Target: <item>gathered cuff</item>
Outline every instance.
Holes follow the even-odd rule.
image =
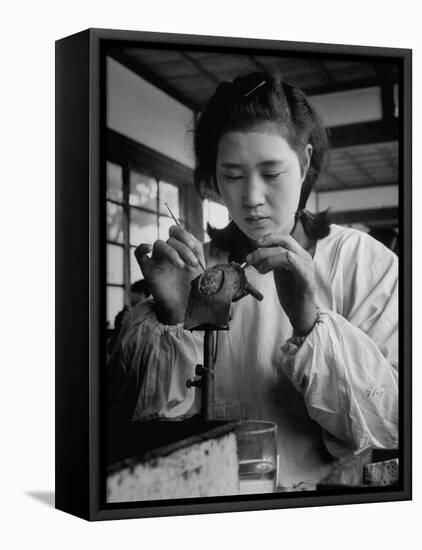
[[[185,332],[184,325],[184,321],[173,325],[160,323],[156,313],[154,299],[150,297],[134,307],[137,309],[133,316],[134,319],[137,324],[146,322],[150,327],[156,330],[160,334],[170,333],[174,335],[180,335]]]
[[[180,334],[184,332],[185,331],[183,322],[178,323],[174,325],[170,325],[162,324],[157,318],[156,321],[159,329],[161,333],[169,333]]]

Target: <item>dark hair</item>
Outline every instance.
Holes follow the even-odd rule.
[[[298,157],[303,171],[307,165],[306,147],[309,143],[313,148],[309,166],[302,186],[297,210],[306,234],[313,239],[320,239],[329,234],[328,212],[312,214],[304,209],[311,191],[324,167],[328,151],[328,136],[320,118],[308,101],[305,94],[298,88],[283,81],[279,73],[254,72],[236,78],[232,81],[221,83],[196,121],[194,136],[194,148],[196,160],[194,175],[195,185],[202,199],[209,193],[219,195],[215,170],[219,140],[228,131],[246,129],[264,122],[274,122],[279,124],[285,138]]]

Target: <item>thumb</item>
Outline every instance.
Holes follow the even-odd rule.
[[[148,264],[152,260],[146,255],[152,251],[152,245],[144,243],[136,248],[134,252],[135,257],[142,272],[145,278],[145,273],[148,269]]]

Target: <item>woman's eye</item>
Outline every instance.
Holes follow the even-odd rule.
[[[224,174],[224,178],[230,181],[233,181],[242,179],[242,176],[238,175],[234,176],[235,175],[230,175],[226,174],[225,176]]]
[[[277,172],[279,173],[269,173],[263,174],[264,178],[271,179],[276,179],[279,175],[280,177],[281,172]]]

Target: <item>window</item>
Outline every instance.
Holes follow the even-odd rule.
[[[177,185],[148,176],[138,170],[126,168],[119,164],[108,161],[106,166],[107,188],[106,206],[107,210],[107,321],[109,328],[113,327],[116,314],[121,310],[128,299],[130,285],[143,277],[134,255],[135,248],[141,243],[152,243],[158,238],[167,239],[169,227],[174,224],[166,205],[168,205],[176,218],[185,223],[184,219],[181,215],[182,209],[180,204],[181,192]]]
[[[106,196],[107,220],[107,323],[109,328],[113,328],[115,316],[126,304],[130,305],[130,285],[143,277],[134,255],[135,248],[141,243],[152,243],[158,238],[167,239],[169,227],[174,224],[166,204],[167,203],[176,218],[199,239],[203,240],[203,223],[202,202],[199,198],[195,189],[192,169],[109,128],[106,134],[107,161],[106,166],[107,191]]]

